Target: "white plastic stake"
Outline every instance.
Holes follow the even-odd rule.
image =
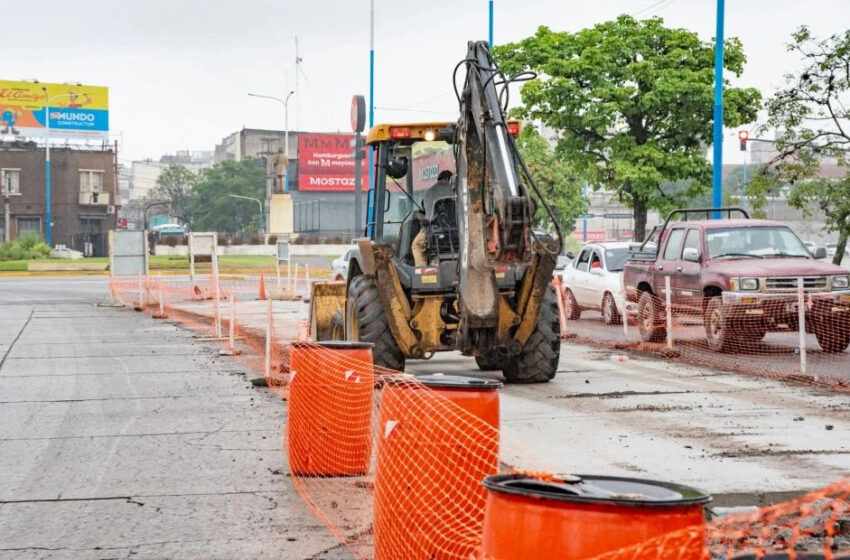
[[[267,379],[270,378],[271,368],[271,354],[272,322],[273,318],[272,309],[272,299],[267,299],[267,321],[266,330],[265,351],[264,370],[264,374]]]
[[[162,273],[158,271],[158,288],[159,310],[159,314],[162,318],[165,316],[164,301],[162,286]]]
[[[212,260],[212,278],[214,293],[215,331],[215,338],[222,338],[222,330],[220,304],[220,292],[217,253],[215,245],[213,248],[211,262]]]
[[[665,297],[666,323],[667,343],[667,347],[673,349],[672,317],[672,311],[671,306],[672,302],[671,291],[671,280],[669,275],[665,277]]]
[[[143,290],[143,276],[140,274],[138,277],[138,296],[139,306],[143,309],[145,308],[145,304]]]
[[[232,353],[235,347],[235,295],[231,293],[230,298],[230,306],[229,329],[229,348]]]
[[[310,285],[309,264],[305,262],[305,282],[304,299],[307,300],[310,298]]]
[[[291,293],[292,297],[294,298],[297,292],[298,288],[299,266],[298,262],[297,264],[296,262],[293,281],[293,285]]]
[[[798,290],[797,291],[798,319],[799,341],[800,365],[801,372],[804,376],[807,372],[807,358],[806,335],[806,329],[804,281],[803,277],[799,277],[797,283]]]
[[[276,286],[279,293],[281,289],[281,282],[280,265],[279,261],[276,261],[276,281],[277,283]]]
[[[291,266],[291,262],[288,258],[287,263],[287,287],[288,295],[291,296],[293,292],[292,281]]]
[[[623,326],[624,338],[628,341],[629,332],[629,328],[628,324],[629,320],[628,311],[628,302],[625,293],[622,291],[619,298],[622,303],[622,311],[621,315]]]

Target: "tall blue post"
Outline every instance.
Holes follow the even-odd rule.
[[[47,148],[45,162],[45,177],[46,187],[45,191],[46,213],[45,236],[46,244],[52,248],[52,224],[51,195],[51,168],[49,152],[49,148]]]
[[[492,49],[493,45],[493,38],[494,16],[494,0],[489,0],[489,36],[488,34],[489,45]]]
[[[589,186],[586,180],[583,183],[583,190],[582,188],[583,197],[588,205],[583,216],[583,233],[582,238],[585,244],[588,240],[587,238],[588,234],[588,224],[587,222],[589,209],[590,211],[588,200],[588,190]]]
[[[369,101],[368,124],[370,131],[374,124],[374,65],[375,61],[374,54],[374,0],[370,1],[370,47],[369,62],[370,66],[369,83]],[[369,167],[368,174],[369,186],[367,200],[367,235],[370,239],[373,235],[374,213],[374,183],[373,179],[374,167],[374,159],[373,150],[367,146],[369,157]]]
[[[723,199],[722,188],[722,154],[723,120],[723,78],[724,56],[724,24],[725,0],[717,0],[715,66],[715,87],[713,119],[713,171],[712,198],[713,206],[718,207],[722,206]],[[715,211],[714,218],[719,219],[721,214]]]

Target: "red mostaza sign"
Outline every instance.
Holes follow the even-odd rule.
[[[587,242],[602,242],[607,239],[607,235],[605,231],[587,231]],[[578,229],[571,232],[571,236],[579,241],[583,241],[583,230]]]
[[[355,180],[355,161],[352,154],[354,150],[352,144],[355,134],[323,134],[301,133],[299,137],[298,157],[299,165],[299,191],[320,191],[353,192]],[[362,191],[368,191],[368,160],[364,160],[362,167]]]

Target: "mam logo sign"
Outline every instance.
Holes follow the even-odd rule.
[[[299,191],[334,191],[339,192],[354,191],[355,179],[354,175],[355,163],[352,145],[354,134],[313,134],[301,133],[299,137]],[[368,165],[363,165],[362,191],[368,191]]]

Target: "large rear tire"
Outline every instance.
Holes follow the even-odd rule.
[[[347,340],[373,343],[373,365],[403,372],[405,365],[405,357],[396,343],[389,326],[380,299],[378,290],[373,281],[369,277],[361,275],[353,278],[348,288],[346,303],[345,332]]]
[[[510,359],[506,367],[503,367],[502,372],[507,381],[511,383],[546,383],[555,377],[559,361],[561,343],[560,338],[560,328],[558,314],[557,295],[553,286],[549,285],[545,293],[539,313],[536,327],[527,341],[520,354]]]
[[[480,370],[485,371],[496,371],[501,369],[502,363],[502,359],[498,353],[499,352],[489,352],[482,356],[476,356],[475,360]]]

